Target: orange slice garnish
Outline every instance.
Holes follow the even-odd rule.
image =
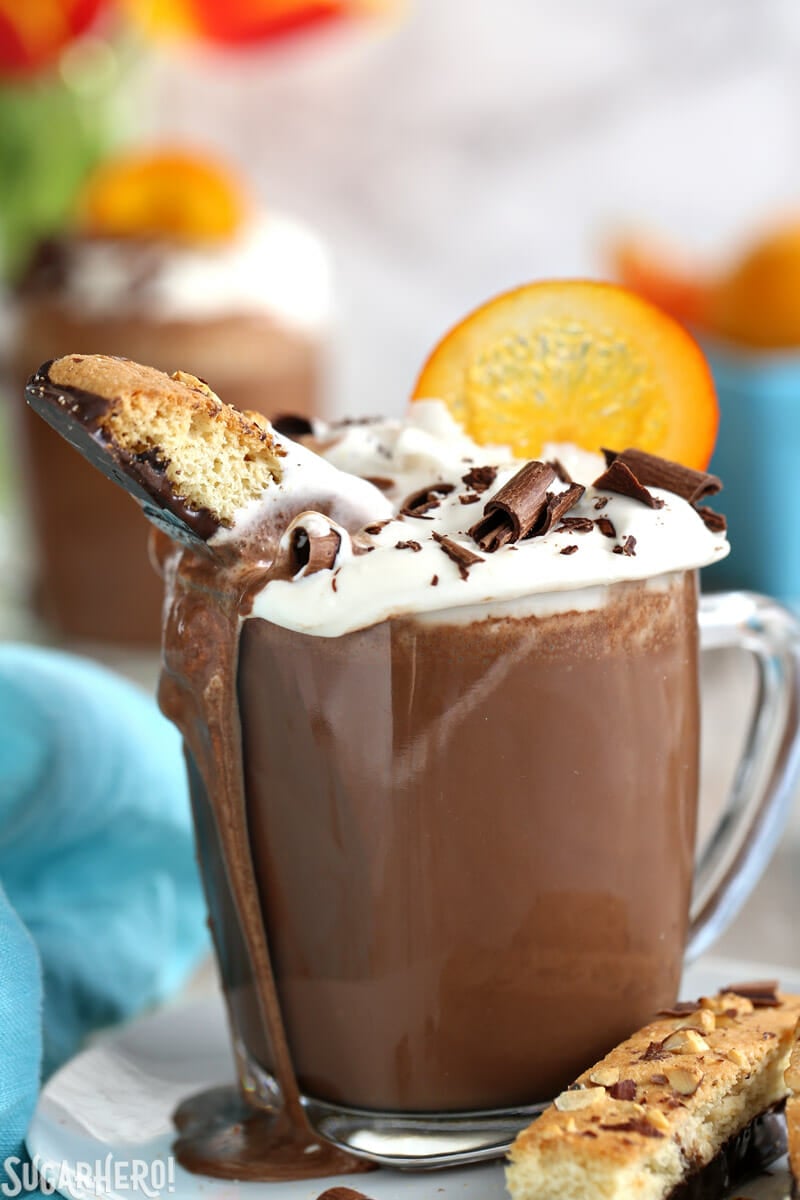
[[[219,242],[233,237],[245,221],[249,206],[244,190],[236,177],[222,165],[206,157],[181,150],[163,150],[155,152],[133,153],[104,163],[87,182],[79,204],[78,217],[80,226],[93,235],[117,237],[153,237],[192,242]]]
[[[536,458],[546,442],[571,442],[586,449],[635,447],[704,470],[712,454],[718,420],[716,397],[708,366],[698,346],[682,326],[634,293],[613,285],[584,281],[556,281],[531,284],[500,295],[470,314],[443,338],[428,359],[414,387],[413,399],[441,399],[461,426],[477,443],[508,443],[519,457]]]

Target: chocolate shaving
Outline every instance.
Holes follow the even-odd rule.
[[[440,507],[441,498],[454,491],[454,485],[449,483],[435,483],[419,489],[405,498],[400,508],[400,513],[406,516],[419,518],[431,510]]]
[[[434,574],[430,582],[430,586],[437,586],[439,582],[439,578],[438,574]]]
[[[599,497],[594,501],[594,506],[595,510],[601,510],[607,505],[609,501],[609,497]]]
[[[468,578],[470,567],[478,563],[485,561],[481,556],[476,554],[445,536],[435,532],[431,535],[442,550],[456,565],[463,580]]]
[[[541,518],[547,502],[549,487],[556,478],[553,468],[542,462],[532,461],[524,465],[486,504],[483,517],[468,532],[483,550],[490,553],[527,535]]]
[[[616,529],[612,521],[606,517],[596,518],[595,523],[600,531],[605,537],[612,538],[617,538]]]
[[[565,546],[561,549],[559,553],[563,555],[571,555],[578,551],[578,546],[574,544]]]
[[[579,533],[586,533],[591,532],[594,528],[594,521],[589,518],[581,517],[564,517],[558,527],[557,532],[568,531]]]
[[[386,492],[392,489],[395,485],[395,480],[389,477],[383,476],[363,476],[364,480],[374,486],[382,492]]]
[[[548,461],[547,465],[551,466],[555,472],[557,477],[562,483],[571,484],[574,480],[559,459],[555,458]]]
[[[307,417],[296,414],[286,413],[278,416],[272,420],[271,424],[276,432],[292,440],[297,440],[302,437],[313,434],[313,424]]]
[[[399,541],[395,543],[395,549],[402,550],[408,549],[418,553],[422,548],[420,542],[413,540],[407,540],[405,541]]]
[[[594,487],[611,491],[638,501],[653,509],[663,507],[664,501],[653,496],[647,488],[640,482],[627,463],[618,457],[614,457],[605,472],[594,481]]]
[[[641,486],[661,488],[675,493],[693,505],[706,498],[719,492],[722,488],[721,480],[717,476],[693,469],[635,448],[629,448],[617,453],[607,449],[602,449],[608,467],[620,462],[627,467]]]
[[[627,557],[635,556],[636,538],[631,535],[626,537],[624,543],[613,547],[613,553],[623,555]]]
[[[549,532],[555,523],[579,501],[585,492],[585,488],[578,484],[571,484],[565,491],[558,493],[547,493],[545,500],[545,508],[539,519],[526,537],[541,536]]]
[[[331,527],[325,535],[310,535],[303,526],[297,526],[293,532],[290,549],[290,560],[294,576],[303,569],[306,576],[332,567],[336,559],[341,543],[341,535]]]
[[[708,529],[713,533],[724,533],[727,529],[727,522],[725,516],[706,506],[695,506],[695,510],[701,518]]]
[[[646,1118],[638,1117],[634,1117],[629,1120],[619,1123],[601,1123],[600,1128],[607,1131],[628,1132],[635,1132],[645,1137],[656,1138],[662,1138],[665,1136],[663,1132],[655,1128]]]
[[[388,519],[373,523],[364,527],[364,532],[374,536],[380,533],[382,529],[390,523],[390,519]]]
[[[609,1095],[614,1099],[626,1101],[632,1101],[635,1099],[637,1088],[635,1081],[631,1079],[625,1079],[619,1081],[611,1086],[607,1090]]]
[[[467,493],[460,494],[458,498],[460,503],[463,505],[471,504],[479,500],[479,496],[477,492],[473,492]]]
[[[470,469],[467,473],[462,476],[462,481],[467,487],[480,494],[487,490],[495,481],[497,474],[497,468],[494,466],[477,466]]]
[[[754,1007],[778,1007],[782,1003],[778,995],[779,980],[775,979],[735,983],[728,985],[719,994],[733,993],[751,1001]]]

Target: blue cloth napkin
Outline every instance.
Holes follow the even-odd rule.
[[[0,1052],[0,1160],[19,1152],[41,1081],[77,1049],[87,1032],[131,1015],[179,987],[207,948],[205,910],[197,875],[180,737],[146,694],[97,664],[68,654],[9,643],[0,647]]]

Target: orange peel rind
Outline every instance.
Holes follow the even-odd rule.
[[[480,444],[508,443],[518,457],[536,458],[547,442],[571,442],[593,452],[603,447],[636,447],[702,470],[710,460],[719,419],[713,382],[703,354],[683,327],[651,304],[624,288],[600,282],[570,280],[535,283],[501,294],[468,315],[444,337],[427,360],[413,390],[413,399],[441,399],[465,431]]]

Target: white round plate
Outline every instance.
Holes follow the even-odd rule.
[[[172,1113],[182,1098],[213,1084],[230,1082],[234,1075],[221,997],[215,996],[194,1003],[169,1007],[104,1036],[64,1066],[44,1087],[27,1139],[28,1149],[41,1174],[74,1200],[128,1200],[137,1192],[146,1200],[158,1194],[187,1200],[314,1200],[327,1188],[339,1184],[363,1190],[375,1200],[505,1200],[503,1164],[482,1164],[432,1173],[405,1174],[380,1170],[364,1176],[292,1183],[232,1183],[189,1174],[171,1159]],[[731,981],[778,977],[784,990],[800,992],[800,972],[734,960],[706,957],[686,970],[681,995],[711,994]],[[788,1176],[784,1162],[746,1188],[748,1200],[782,1200],[788,1193]],[[130,1182],[134,1169],[140,1172],[138,1188]],[[159,1187],[159,1173],[167,1178]]]

